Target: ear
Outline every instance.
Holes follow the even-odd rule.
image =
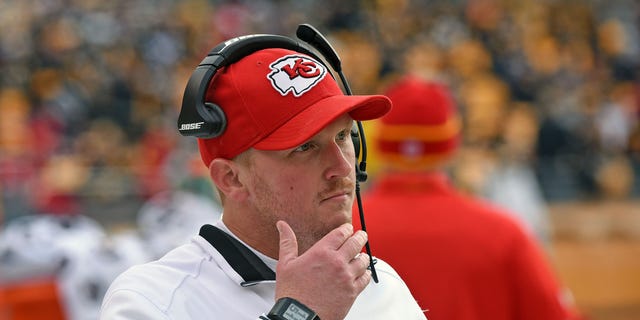
[[[210,163],[209,169],[210,177],[218,189],[223,193],[225,197],[237,200],[241,200],[241,198],[246,197],[247,193],[246,187],[239,178],[241,170],[247,170],[232,160],[217,158]]]

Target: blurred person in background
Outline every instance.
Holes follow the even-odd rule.
[[[510,213],[486,201],[474,198],[456,190],[447,175],[446,167],[458,148],[461,129],[461,124],[454,101],[444,84],[424,80],[414,75],[409,75],[390,85],[385,94],[392,100],[393,109],[378,121],[374,139],[383,167],[363,199],[367,229],[376,255],[392,263],[409,287],[427,316],[433,319],[489,319],[496,320],[571,319],[576,315],[570,296],[556,278],[536,240],[528,234]]]
[[[545,250],[550,250],[551,239],[550,232],[551,225],[547,205],[536,177],[531,165],[531,161],[535,146],[538,129],[535,111],[529,104],[515,102],[507,112],[502,125],[501,135],[495,153],[491,159],[491,164],[478,194],[484,196],[492,202],[508,210],[521,221],[525,229],[529,232],[543,245]]]

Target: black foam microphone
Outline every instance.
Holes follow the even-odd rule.
[[[338,74],[340,78],[347,95],[353,95],[345,77],[342,71],[340,58],[335,50],[324,36],[315,28],[308,24],[300,24],[296,32],[297,37],[309,44],[319,51],[326,60]],[[355,191],[361,225],[362,230],[366,232],[366,228],[360,191],[360,182],[367,180],[366,167],[366,141],[364,137],[363,127],[360,121],[356,121],[359,135],[360,143],[355,145],[356,149],[356,178]],[[375,269],[375,261],[371,253],[369,242],[365,242],[365,249],[370,259],[369,269],[371,270],[372,278],[376,284],[378,282],[377,273]],[[358,158],[361,154],[361,160],[358,164]]]

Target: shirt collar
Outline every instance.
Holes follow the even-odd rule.
[[[275,273],[274,271],[277,261],[268,257],[252,248],[248,246],[239,239],[220,221],[215,226],[207,224],[201,227],[199,235],[215,248],[236,273],[243,279],[239,284],[242,286],[249,286],[268,281],[271,282],[275,281]]]

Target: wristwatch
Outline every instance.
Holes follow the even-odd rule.
[[[285,297],[279,299],[267,315],[267,318],[273,320],[320,320],[316,313],[305,305],[298,301],[292,298]]]

